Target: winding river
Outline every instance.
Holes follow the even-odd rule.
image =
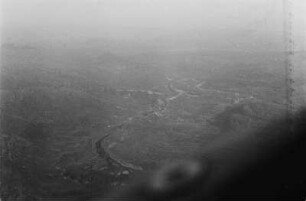
[[[98,154],[102,157],[106,158],[112,162],[117,164],[125,168],[129,169],[138,170],[142,170],[142,167],[136,165],[122,160],[112,153],[110,149],[115,146],[117,146],[115,142],[107,146],[105,140],[113,133],[112,131],[130,123],[135,118],[139,116],[137,115],[138,116],[130,117],[119,124],[115,125],[110,125],[107,134],[101,138],[96,142],[96,150]],[[193,86],[193,89],[199,93],[201,95],[192,95],[185,91],[181,89],[179,89],[174,86],[174,82],[180,82],[177,80],[175,80],[171,78],[167,78],[168,80],[168,89],[173,92],[175,92],[175,94],[171,96],[164,99],[164,106],[158,111],[151,111],[156,113],[160,113],[166,110],[169,105],[172,102],[180,97],[184,95],[186,95],[190,97],[198,97],[207,92],[222,93],[229,95],[229,94],[233,95],[234,93],[235,92],[228,91],[224,91],[213,89],[208,89],[202,88],[206,81],[201,81],[197,83]],[[130,92],[139,92],[161,96],[163,94],[159,92],[155,92],[148,90],[149,91],[141,90],[137,90],[131,89],[129,90],[116,90],[119,92],[129,93]],[[138,113],[141,114],[143,113]]]

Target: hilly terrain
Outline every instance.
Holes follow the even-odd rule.
[[[284,56],[282,52],[274,51],[220,51],[183,49],[179,50],[167,49],[159,50],[143,47],[142,51],[135,51],[126,44],[126,49],[107,51],[102,44],[89,43],[70,46],[40,46],[9,43],[2,46],[1,92],[1,138],[2,144],[1,197],[5,200],[78,200],[87,198],[95,194],[103,194],[122,185],[136,173],[148,170],[165,161],[185,159],[201,154],[201,149],[220,136],[237,134],[246,130],[259,128],[269,120],[285,113],[287,108]]]

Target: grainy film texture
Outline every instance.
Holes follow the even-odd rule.
[[[221,136],[236,136],[246,131],[260,128],[272,119],[298,110],[305,105],[306,75],[305,51],[306,3],[302,0],[109,0],[2,0],[1,17],[1,180],[0,196],[2,201],[66,201],[85,200],[97,194],[101,196],[122,186],[135,175],[150,170],[167,161],[185,160],[201,154],[201,150]]]

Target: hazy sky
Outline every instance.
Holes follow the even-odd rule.
[[[264,34],[272,36],[274,34],[279,35],[282,30],[282,23],[283,13],[281,0],[2,0],[3,35],[6,37],[26,37],[67,38],[124,37],[153,37],[157,37],[165,35],[178,35],[182,33],[196,33],[204,35],[220,35],[235,32],[242,34]],[[305,36],[305,22],[301,19],[306,18],[305,12],[306,1],[302,0],[294,0],[293,9],[295,25],[295,30],[299,37]]]

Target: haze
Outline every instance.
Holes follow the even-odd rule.
[[[260,142],[273,142],[267,132],[257,131],[271,121],[305,106],[306,100],[305,18],[306,0],[291,0],[291,18],[282,4],[288,0],[57,0],[2,0],[1,83],[0,97],[1,125],[0,139],[1,143],[1,181],[0,196],[2,200],[19,201],[56,201],[100,200],[94,196],[102,196],[127,184],[133,177],[151,170],[165,162],[188,160],[201,157],[214,141],[226,136],[231,140],[241,136],[248,138],[261,148]],[[234,157],[236,150],[238,156],[244,146],[221,149],[214,154],[218,158],[226,158],[228,149]],[[286,183],[282,183],[274,189],[282,189]],[[288,54],[289,49],[294,50],[293,54]]]
[[[263,43],[272,43],[269,40],[277,44],[281,43],[282,37],[283,12],[282,1],[274,0],[218,0],[214,1],[202,0],[91,0],[51,0],[47,1],[37,0],[22,1],[18,0],[3,0],[3,33],[4,41],[19,40],[34,41],[40,40],[81,41],[96,38],[104,38],[136,40],[144,41],[160,39],[176,38],[180,40],[185,39],[194,43],[223,40],[233,46],[241,46],[248,37]],[[294,11],[295,31],[299,41],[305,36],[303,13],[305,2],[301,0],[294,2]]]

